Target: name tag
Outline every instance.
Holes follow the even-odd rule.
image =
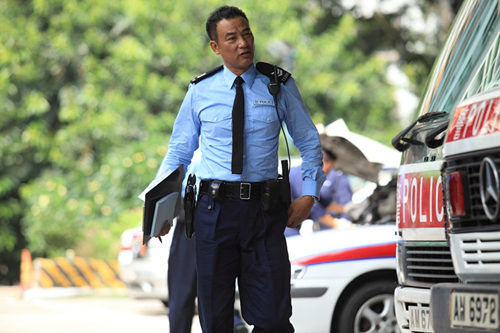
[[[274,106],[274,101],[272,100],[255,100],[254,103],[254,105],[261,105]]]

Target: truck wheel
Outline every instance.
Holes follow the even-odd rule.
[[[397,323],[394,306],[394,294],[395,282],[387,280],[380,280],[367,283],[356,289],[345,303],[340,313],[338,323],[334,323],[337,332],[350,333],[364,333],[368,332],[391,333],[400,333]]]

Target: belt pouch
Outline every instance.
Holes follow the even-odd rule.
[[[222,185],[222,181],[216,180],[214,180],[210,182],[209,193],[213,200],[222,200],[223,198],[223,191],[222,193],[223,186],[220,185]]]

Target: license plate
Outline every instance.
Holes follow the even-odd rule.
[[[451,308],[450,319],[451,327],[468,327],[479,328],[496,329],[499,327],[498,304],[498,294],[482,293],[475,293],[453,292],[452,290],[450,297]]]
[[[416,306],[409,306],[409,313],[410,317],[409,324],[410,331],[429,332],[433,332],[432,327],[430,321],[430,312],[428,307]]]

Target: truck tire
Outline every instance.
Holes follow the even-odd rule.
[[[394,281],[386,280],[379,280],[366,283],[354,290],[345,303],[340,313],[338,323],[334,323],[335,332],[350,333],[364,333],[368,332],[391,333],[400,333],[397,323],[394,306],[394,291],[396,284]]]

